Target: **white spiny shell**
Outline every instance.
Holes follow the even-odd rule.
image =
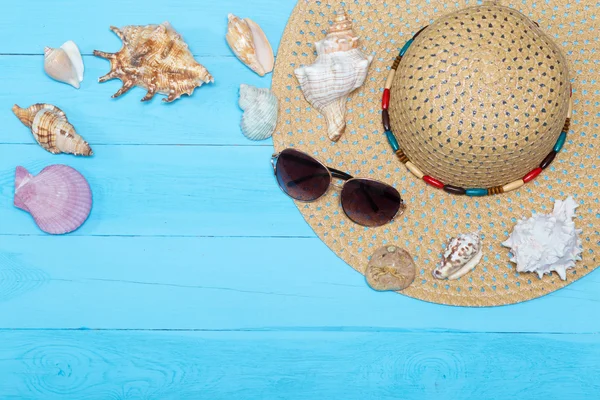
[[[46,47],[44,51],[45,55],[44,62],[44,68],[47,74],[54,79],[71,85],[76,88],[80,88],[80,82],[83,81],[84,67],[82,57],[76,44],[72,41],[67,41],[59,48],[54,48]]]
[[[442,257],[441,265],[433,271],[433,276],[438,279],[444,279],[455,280],[468,273],[480,262],[483,255],[481,238],[479,233],[470,233],[466,234],[459,234],[458,237],[451,238]]]
[[[240,87],[239,107],[244,111],[241,123],[241,128],[244,135],[251,140],[263,140],[271,137],[276,127],[278,112],[278,102],[276,97],[269,89],[257,88],[243,83]]]
[[[518,221],[509,239],[502,244],[510,248],[511,256],[510,261],[517,263],[517,272],[536,272],[540,278],[545,274],[550,274],[555,270],[562,280],[566,280],[566,271],[575,266],[576,261],[581,260],[582,244],[580,237],[581,230],[577,229],[573,220],[577,206],[578,206],[572,197],[568,197],[565,201],[557,200],[552,214],[535,214],[527,219],[522,219]]]
[[[259,75],[263,76],[273,70],[274,62],[274,56],[272,48],[266,36],[258,24],[247,18],[242,19],[232,14],[228,14],[228,30],[226,35],[226,39],[228,44],[236,56],[246,65]]]
[[[294,71],[306,100],[326,118],[328,129],[328,135],[331,140],[337,141],[345,131],[346,102],[348,95],[363,84],[366,78],[369,66],[373,58],[372,56],[365,57],[358,48],[358,38],[352,30],[350,21],[344,12],[337,16],[325,39],[315,43],[318,56],[313,64],[299,68]]]

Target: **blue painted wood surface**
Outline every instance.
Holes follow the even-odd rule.
[[[391,398],[414,399],[592,399],[600,394],[600,276],[598,271],[566,288],[538,300],[507,307],[472,309],[433,305],[392,293],[377,293],[366,287],[363,277],[344,264],[317,239],[294,206],[276,187],[269,164],[271,142],[248,142],[239,131],[238,87],[241,82],[268,88],[271,77],[259,78],[233,58],[224,40],[227,12],[252,18],[262,25],[276,49],[294,2],[266,0],[176,1],[40,1],[4,2],[0,20],[0,58],[0,268],[0,398],[55,399],[231,399],[380,399]],[[216,82],[169,106],[155,98],[149,105],[138,102],[144,92],[138,88],[117,100],[110,99],[120,82],[95,83],[108,69],[108,62],[89,56],[93,50],[115,51],[121,44],[108,28],[112,25],[156,23],[168,20],[182,33],[196,57],[214,74]],[[94,207],[89,221],[77,232],[60,238],[41,234],[28,215],[12,206],[14,166],[23,165],[35,173],[50,163],[71,164],[87,176],[94,190]],[[97,153],[92,159],[50,155],[40,148],[9,110],[14,103],[25,107],[37,101],[58,104]],[[69,38],[76,41],[85,55],[86,75],[80,91],[53,81],[42,73],[43,46],[57,46]]]

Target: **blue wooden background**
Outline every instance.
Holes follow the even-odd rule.
[[[276,187],[269,162],[272,144],[248,142],[239,131],[238,87],[242,82],[268,88],[271,77],[259,78],[233,57],[224,40],[228,12],[251,18],[261,24],[276,50],[294,0],[185,0],[97,0],[3,1],[0,16],[0,307],[0,399],[220,399],[591,399],[600,397],[600,271],[546,297],[519,305],[484,309],[457,308],[430,304],[391,293],[377,293],[367,288],[363,277],[344,264],[317,239],[292,203]],[[118,100],[109,99],[121,82],[96,83],[109,69],[107,61],[91,56],[92,50],[117,51],[121,44],[108,26],[156,23],[168,20],[185,38],[196,57],[214,76],[216,82],[168,106],[157,97],[148,105],[139,102],[145,91],[136,88]],[[53,163],[71,164],[88,178],[94,191],[94,209],[88,222],[71,236],[53,237],[41,233],[28,215],[12,206],[14,167],[21,164],[34,173]],[[90,159],[51,155],[40,148],[10,110],[14,102],[24,107],[37,102],[50,102],[62,108],[80,133],[91,143],[96,154]],[[80,90],[53,81],[43,73],[43,47],[59,45],[72,38],[84,52],[85,80]]]

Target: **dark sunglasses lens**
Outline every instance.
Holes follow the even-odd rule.
[[[347,216],[355,222],[361,225],[370,227],[381,226],[391,221],[398,212],[401,206],[401,197],[397,190],[390,186],[384,183],[360,179],[354,179],[347,182],[344,186],[341,195],[341,204]]]
[[[331,178],[327,169],[313,158],[296,150],[286,149],[279,156],[277,160],[276,171],[276,177],[281,188],[291,197],[297,200],[304,201],[312,201],[317,199],[323,195],[327,190],[330,184]]]

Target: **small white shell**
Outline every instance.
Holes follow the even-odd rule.
[[[52,78],[61,82],[67,83],[76,88],[80,88],[80,83],[83,79],[84,69],[83,61],[77,45],[71,41],[67,41],[59,48],[54,48],[46,47],[44,51],[45,55],[44,62],[44,68],[46,73]]]
[[[479,233],[469,233],[467,234],[459,234],[458,237],[451,238],[442,257],[441,265],[433,271],[433,276],[438,279],[445,279],[454,280],[459,278],[471,271],[480,262],[483,255],[481,239]]]
[[[232,14],[228,14],[228,30],[226,36],[226,41],[238,59],[259,75],[262,76],[272,71],[274,66],[274,56],[272,48],[266,36],[258,24],[248,18],[242,19]]]
[[[276,127],[278,114],[278,101],[275,95],[269,89],[259,88],[250,85],[242,84],[240,88],[239,106],[244,112],[240,126],[244,135],[251,140],[263,140],[271,137]]]
[[[61,47],[68,55],[77,73],[78,78],[79,82],[83,82],[84,72],[84,66],[82,57],[78,47],[73,41],[66,41]]]
[[[362,85],[367,77],[368,69],[373,57],[371,56],[366,57],[358,48],[358,38],[352,30],[351,22],[344,13],[340,13],[334,22],[325,38],[315,43],[318,56],[315,62],[311,65],[298,68],[294,71],[306,100],[325,117],[328,128],[328,136],[333,141],[337,141],[345,131],[346,123],[346,102],[349,94]]]
[[[562,280],[566,280],[566,271],[575,266],[576,261],[581,260],[582,248],[582,242],[579,236],[582,231],[576,228],[573,220],[577,206],[578,206],[572,197],[568,197],[565,201],[557,200],[552,214],[536,214],[529,218],[518,221],[509,239],[502,243],[504,247],[510,247],[512,256],[509,260],[517,264],[517,272],[536,272],[540,278],[545,274],[550,274],[555,270]]]

